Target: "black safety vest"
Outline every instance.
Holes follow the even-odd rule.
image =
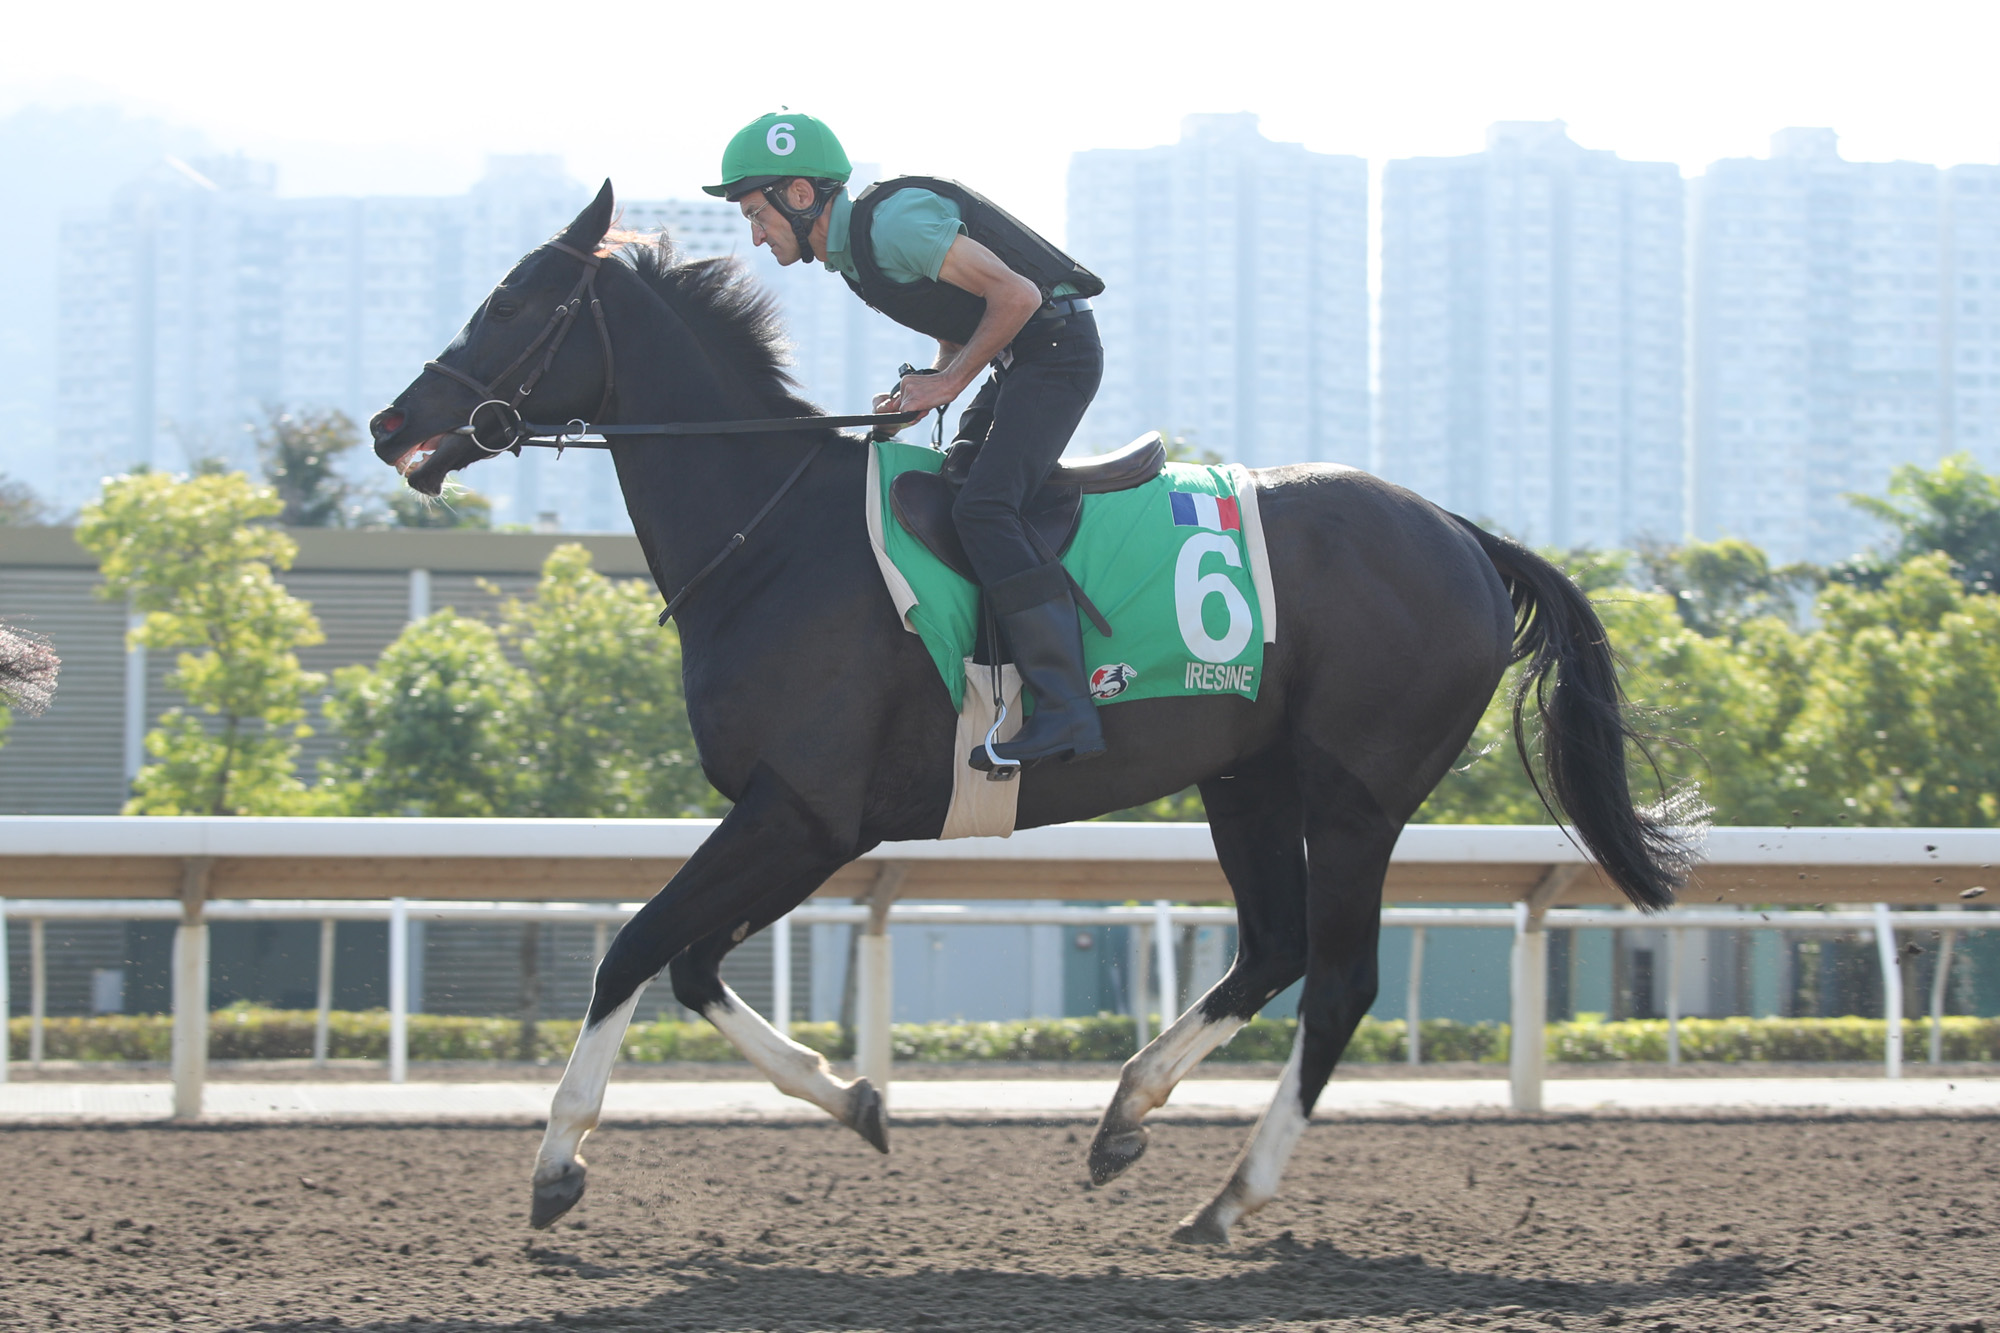
[[[1105,290],[1102,280],[1018,220],[975,191],[951,180],[907,176],[874,183],[854,198],[850,220],[848,246],[859,276],[845,279],[861,300],[899,324],[959,346],[969,342],[986,310],[984,299],[949,283],[928,279],[905,283],[889,280],[875,260],[871,229],[874,210],[885,199],[901,189],[927,189],[957,204],[966,234],[990,250],[1010,268],[1036,285],[1046,301],[1058,285],[1069,284],[1078,296],[1093,297]]]

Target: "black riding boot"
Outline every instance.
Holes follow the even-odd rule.
[[[1004,759],[1018,760],[1024,767],[1053,757],[1079,761],[1103,754],[1105,747],[1100,723],[1088,691],[1078,616],[1066,575],[1059,564],[1048,564],[996,582],[985,591],[1025,686],[1033,693],[1036,710],[1014,739],[996,743],[993,749]],[[992,768],[983,745],[973,751],[969,764],[982,771]]]

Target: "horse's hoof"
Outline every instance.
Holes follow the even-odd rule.
[[[1144,1154],[1148,1145],[1148,1132],[1142,1125],[1131,1129],[1114,1132],[1102,1128],[1093,1141],[1088,1156],[1088,1165],[1092,1182],[1095,1186],[1103,1186],[1121,1174]]]
[[[846,1123],[881,1153],[887,1154],[889,1150],[886,1110],[881,1095],[866,1078],[858,1078],[852,1085],[853,1099]]]
[[[580,1164],[570,1163],[564,1165],[556,1176],[546,1181],[537,1179],[534,1186],[530,1222],[533,1229],[545,1229],[574,1208],[584,1195],[586,1182],[585,1170]]]
[[[1176,1243],[1188,1245],[1226,1245],[1229,1240],[1228,1228],[1213,1215],[1212,1209],[1206,1208],[1184,1219],[1173,1232],[1171,1239]]]

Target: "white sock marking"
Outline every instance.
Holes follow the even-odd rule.
[[[594,1027],[587,1023],[579,1035],[552,1102],[550,1117],[537,1158],[536,1178],[553,1177],[569,1164],[583,1165],[579,1153],[583,1140],[597,1124],[604,1093],[634,1011],[645,988],[643,983],[623,1005]]]
[[[852,1100],[852,1084],[837,1080],[823,1056],[784,1035],[725,986],[723,1004],[702,1013],[779,1091],[820,1107],[846,1124]]]
[[[1308,1123],[1301,1110],[1299,1096],[1304,1028],[1302,1023],[1272,1102],[1235,1165],[1230,1180],[1200,1214],[1226,1233],[1243,1217],[1261,1208],[1274,1197],[1282,1174]]]

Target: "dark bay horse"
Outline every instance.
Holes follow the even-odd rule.
[[[1376,994],[1378,917],[1385,871],[1401,829],[1457,757],[1510,663],[1524,657],[1543,740],[1546,796],[1625,895],[1645,909],[1667,906],[1688,870],[1689,848],[1663,808],[1636,809],[1625,774],[1630,732],[1602,627],[1579,589],[1549,562],[1354,468],[1303,464],[1255,472],[1279,610],[1260,695],[1135,700],[1103,710],[1109,755],[1085,765],[1041,765],[1020,778],[1018,827],[1092,818],[1198,785],[1239,914],[1239,951],[1229,974],[1128,1063],[1088,1156],[1099,1183],[1129,1167],[1145,1150],[1144,1118],[1189,1070],[1284,988],[1304,976],[1297,1041],[1273,1102],[1220,1193],[1181,1224],[1179,1239],[1223,1242],[1235,1220],[1267,1202],[1329,1074]],[[580,1153],[641,990],[664,969],[680,1002],[709,1019],[781,1090],[819,1105],[886,1152],[884,1107],[866,1080],[842,1083],[819,1056],[778,1033],[720,982],[718,964],[733,946],[797,906],[840,867],[882,842],[939,835],[953,786],[955,712],[929,656],[899,621],[871,553],[862,510],[866,443],[821,427],[776,434],[614,437],[611,452],[635,530],[662,591],[683,587],[812,455],[797,483],[760,529],[678,610],[688,710],[705,775],[734,807],[682,870],[619,932],[597,971],[588,1017],[559,1087],[533,1176],[533,1224],[546,1227],[583,1195]],[[789,386],[773,306],[727,260],[677,264],[664,244],[605,245],[614,205],[609,182],[569,228],[518,263],[434,364],[370,423],[377,453],[426,495],[486,452],[458,429],[482,400],[507,394],[534,420],[659,424],[811,415]]]

